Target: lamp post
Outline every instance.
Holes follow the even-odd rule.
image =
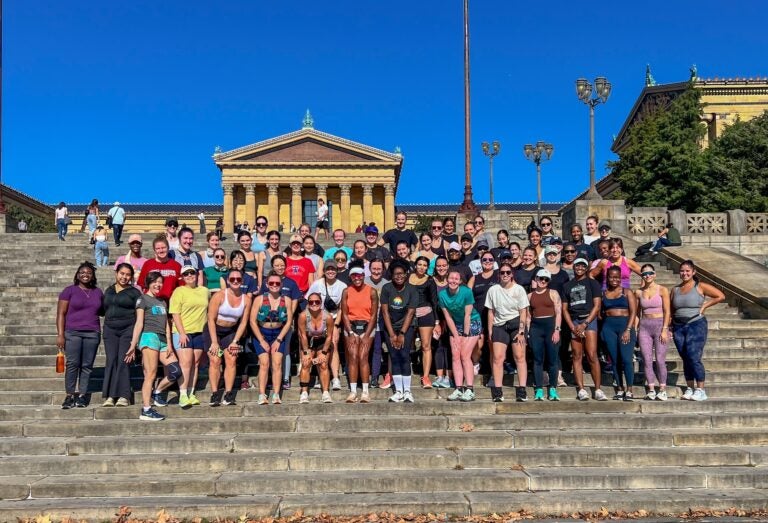
[[[471,156],[470,145],[471,141],[470,134],[471,126],[470,111],[470,53],[469,22],[469,0],[463,0],[463,7],[464,49],[464,123],[465,145],[465,185],[463,201],[459,209],[460,213],[471,215],[477,213],[477,208],[473,200],[473,195],[471,181]]]
[[[578,99],[589,106],[590,124],[590,187],[586,196],[586,200],[601,200],[602,198],[596,190],[595,179],[595,158],[594,117],[594,109],[596,105],[606,102],[611,92],[611,83],[604,77],[596,77],[594,83],[595,97],[592,97],[593,85],[587,80],[583,78],[576,79],[576,90]]]
[[[489,159],[489,196],[490,200],[489,205],[489,210],[495,210],[494,202],[493,181],[493,163],[494,157],[498,155],[500,151],[500,141],[493,141],[490,145],[487,141],[481,144],[483,152]]]
[[[541,162],[550,160],[554,149],[552,144],[542,141],[538,141],[535,145],[529,144],[524,144],[524,154],[526,158],[536,164],[537,174],[537,223],[541,222],[541,203],[542,199],[541,190]]]

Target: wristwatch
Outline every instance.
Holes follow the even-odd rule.
[[[276,338],[276,340],[278,343],[282,343],[284,341],[280,338]]]
[[[556,326],[555,329],[555,331],[559,332],[561,331],[561,327],[560,326]]]

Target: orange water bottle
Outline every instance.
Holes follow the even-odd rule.
[[[64,373],[65,369],[65,359],[64,352],[60,350],[59,350],[57,355],[56,362],[56,373],[60,373],[58,374]]]

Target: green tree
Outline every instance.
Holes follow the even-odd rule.
[[[7,219],[10,223],[11,219],[16,223],[22,219],[27,222],[28,228],[28,232],[38,233],[45,232],[55,232],[56,228],[53,222],[53,217],[49,220],[36,215],[34,215],[15,205],[8,205],[7,212]]]
[[[741,209],[750,212],[768,212],[768,110],[760,116],[748,121],[737,121],[723,132],[720,137],[711,144],[705,155],[707,166],[707,178],[709,206],[718,210]]]
[[[435,215],[428,215],[420,214],[415,216],[413,228],[414,232],[419,235],[425,232],[431,232],[431,227],[432,221],[437,220],[442,221],[442,217]]]
[[[701,121],[700,92],[691,86],[676,98],[666,107],[660,107],[633,126],[630,132],[628,145],[620,154],[619,160],[610,164],[612,172],[620,187],[617,197],[624,198],[630,206],[663,206],[701,212],[709,209],[710,202],[706,199],[705,162],[699,145],[706,130]]]

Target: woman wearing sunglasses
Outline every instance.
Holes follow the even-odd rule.
[[[547,269],[540,269],[536,275],[537,288],[527,295],[530,305],[530,311],[528,323],[529,341],[532,349],[534,361],[534,401],[543,401],[544,397],[543,367],[545,359],[548,364],[548,378],[549,382],[548,399],[552,401],[559,401],[557,390],[559,376],[558,371],[559,367],[558,348],[561,340],[562,308],[561,298],[559,293],[549,288],[551,275]]]
[[[638,313],[639,321],[638,340],[643,360],[643,366],[648,388],[645,399],[664,401],[668,399],[666,388],[667,375],[666,358],[670,335],[669,331],[670,317],[670,298],[668,289],[656,283],[655,279],[656,275],[655,268],[652,264],[645,264],[641,267],[642,287],[634,292],[638,303]],[[658,372],[654,373],[654,353]]]
[[[252,244],[251,248],[254,253],[259,253],[264,251],[269,245],[269,233],[267,233],[268,221],[265,216],[257,216],[255,222],[254,229],[252,235]]]
[[[254,301],[250,316],[250,327],[254,335],[253,346],[259,360],[259,393],[258,404],[263,405],[268,403],[266,392],[267,382],[270,366],[272,370],[273,391],[271,398],[272,404],[281,404],[280,387],[282,380],[282,366],[283,358],[288,349],[286,340],[291,327],[293,312],[293,301],[282,294],[282,277],[272,270],[266,280],[267,292],[256,297]]]
[[[481,250],[479,256],[480,268],[479,272],[470,278],[468,285],[472,291],[475,302],[474,306],[480,316],[483,326],[477,345],[473,353],[472,358],[475,374],[480,373],[480,362],[482,355],[483,349],[486,345],[487,340],[484,334],[488,328],[488,321],[487,310],[485,305],[487,292],[492,286],[500,283],[498,271],[498,266],[491,252],[487,250]],[[495,381],[492,377],[488,387],[495,387]]]
[[[525,289],[515,282],[512,266],[508,263],[502,262],[499,271],[500,283],[491,287],[488,291],[484,304],[487,309],[488,336],[492,346],[492,371],[494,384],[491,388],[493,402],[500,402],[504,400],[502,387],[503,367],[507,349],[511,344],[514,359],[517,367],[518,385],[516,392],[516,401],[527,401],[526,387],[527,383],[527,365],[525,357],[525,339],[524,330],[528,320],[528,299]]]
[[[339,311],[343,292],[348,286],[337,278],[337,266],[333,263],[329,262],[324,268],[324,277],[315,281],[310,287],[307,292],[307,296],[312,293],[316,293],[320,294],[323,300],[323,308],[333,317],[336,328],[332,336],[333,338],[332,342],[333,350],[331,354],[330,367],[332,375],[332,386],[333,390],[341,390],[341,385],[339,374],[341,361],[339,351],[339,341],[341,318]],[[342,251],[337,251],[334,256],[334,259],[338,258],[346,260],[346,254]]]
[[[235,404],[235,394],[233,390],[238,356],[242,350],[240,342],[246,332],[251,304],[251,294],[243,293],[244,272],[237,268],[231,268],[227,275],[226,286],[222,292],[217,292],[212,296],[208,309],[207,325],[203,332],[205,345],[208,349],[208,355],[210,363],[209,372],[212,393],[209,405],[214,406]],[[225,366],[224,375],[225,387],[223,393],[219,388],[222,360]]]
[[[322,403],[333,403],[329,390],[329,364],[332,339],[335,328],[335,323],[331,315],[322,308],[322,298],[320,294],[314,292],[307,295],[307,308],[299,314],[297,324],[301,354],[301,368],[299,377],[301,389],[299,403],[304,404],[309,403],[309,392],[310,372],[313,365],[317,368],[322,390]]]
[[[602,295],[602,320],[601,336],[613,362],[613,376],[616,383],[616,391],[613,400],[633,401],[634,368],[633,363],[635,340],[636,298],[633,292],[626,288],[622,287],[622,269],[618,266],[611,266],[606,273],[607,286]],[[625,384],[621,385],[623,376]],[[620,365],[623,372],[620,372]]]
[[[451,388],[451,383],[452,365],[449,333],[445,326],[445,322],[442,309],[438,306],[436,311],[437,315],[437,322],[433,332],[434,346],[435,344],[434,356],[436,379],[433,383],[433,388]],[[439,256],[436,261],[435,266],[435,272],[432,278],[435,284],[437,293],[447,288],[447,280],[449,269],[449,264],[448,259],[444,256]]]
[[[226,263],[226,252],[221,248],[216,248],[213,252],[211,257],[214,263],[212,266],[205,267],[203,271],[206,286],[210,295],[222,289],[222,282],[225,278],[225,275],[228,270]]]
[[[223,274],[220,280],[220,289],[227,289],[229,272],[236,270],[240,273],[241,283],[241,291],[246,294],[251,295],[255,294],[258,290],[257,282],[255,278],[245,272],[246,259],[244,253],[238,249],[230,253],[229,262],[229,271]]]

